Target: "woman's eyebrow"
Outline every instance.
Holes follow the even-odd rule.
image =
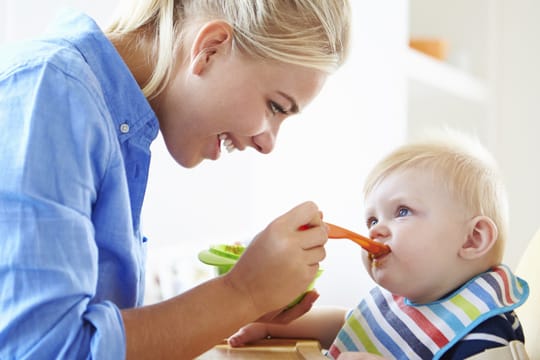
[[[296,114],[300,112],[298,105],[294,98],[283,92],[279,91],[278,90],[278,94],[279,94],[285,98],[291,103],[291,107],[290,108],[287,112],[291,113],[292,114]]]

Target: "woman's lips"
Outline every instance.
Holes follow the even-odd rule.
[[[218,160],[221,154],[221,141],[218,137],[214,143],[214,145],[206,150],[207,151],[204,157],[210,160]]]

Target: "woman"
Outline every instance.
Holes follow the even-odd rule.
[[[150,144],[160,130],[171,155],[182,167],[194,167],[205,159],[218,160],[222,145],[229,150],[251,147],[264,154],[272,151],[279,128],[286,118],[302,110],[318,93],[328,75],[346,59],[350,12],[346,1],[210,0],[129,0],[106,33],[102,32],[90,18],[81,14],[67,14],[47,38],[3,50],[0,62],[0,169],[0,314],[0,358],[147,358],[193,358],[251,321],[288,322],[308,311],[318,294],[311,292],[296,307],[283,312],[285,305],[308,286],[325,254],[326,233],[317,205],[306,201],[272,222],[253,241],[232,271],[165,302],[142,307],[145,241],[138,223],[148,175]],[[310,225],[308,230],[298,231],[302,225]]]

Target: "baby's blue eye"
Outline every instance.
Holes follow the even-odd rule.
[[[409,209],[404,207],[400,207],[398,210],[398,216],[400,217],[404,217],[410,215],[410,211]]]
[[[378,219],[374,217],[369,217],[371,218],[368,218],[366,222],[367,226],[368,230],[369,229],[378,223]]]

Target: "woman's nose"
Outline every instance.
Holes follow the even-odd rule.
[[[271,129],[254,136],[253,139],[254,146],[256,150],[264,154],[268,154],[274,149],[278,131],[277,127],[276,129]]]

